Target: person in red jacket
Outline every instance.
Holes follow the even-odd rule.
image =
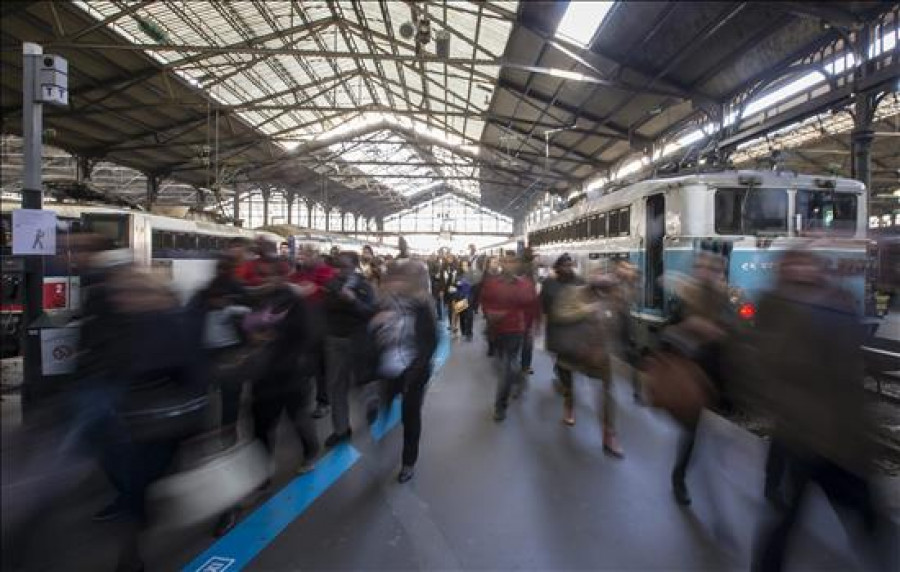
[[[314,360],[313,368],[316,381],[316,407],[312,414],[313,418],[317,419],[322,418],[330,414],[330,404],[327,388],[328,383],[325,367],[324,330],[325,311],[324,313],[325,286],[337,276],[337,269],[327,264],[312,245],[308,245],[300,250],[296,271],[289,278],[290,282],[300,287],[308,304],[310,314],[313,318],[309,323],[314,326],[314,341],[311,346],[310,358]]]
[[[526,333],[531,324],[535,323],[538,309],[538,300],[533,283],[518,275],[520,263],[513,252],[507,252],[502,261],[502,271],[499,276],[485,280],[481,294],[481,302],[498,355],[502,363],[502,372],[498,384],[494,407],[494,420],[501,423],[505,418],[509,399],[514,386],[520,393],[525,384],[521,366],[521,354]]]

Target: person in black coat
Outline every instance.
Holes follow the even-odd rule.
[[[349,394],[353,379],[361,374],[361,350],[364,343],[368,323],[375,310],[374,294],[372,288],[359,271],[359,258],[354,252],[342,252],[336,259],[338,275],[326,285],[324,308],[327,322],[325,343],[326,363],[333,428],[333,432],[325,441],[325,447],[332,447],[343,441],[350,439],[352,433],[349,416]]]

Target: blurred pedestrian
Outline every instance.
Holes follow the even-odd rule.
[[[557,376],[554,385],[564,398],[563,418],[564,423],[571,426],[575,424],[573,387],[573,372],[559,362],[558,355],[560,348],[556,334],[559,328],[557,324],[556,305],[564,290],[582,285],[584,281],[576,274],[573,260],[569,254],[565,253],[555,261],[553,268],[554,274],[543,282],[540,295],[541,308],[545,318],[545,346],[555,357],[554,370]]]
[[[378,370],[379,376],[385,380],[382,386],[382,402],[389,404],[397,394],[402,394],[403,449],[401,470],[397,480],[401,483],[411,480],[418,457],[421,428],[421,414],[427,383],[431,375],[431,360],[437,346],[437,323],[427,290],[422,288],[423,278],[427,277],[427,269],[413,261],[398,261],[390,264],[384,276],[383,289],[378,312],[372,320],[372,328],[380,356]]]
[[[676,298],[669,324],[662,333],[661,340],[664,347],[696,364],[721,395],[724,387],[726,371],[723,362],[725,344],[734,331],[734,312],[729,301],[725,276],[725,260],[720,256],[711,252],[701,251],[695,255],[692,276],[679,282],[675,282]],[[674,497],[679,504],[688,505],[691,500],[685,481],[686,472],[690,462],[696,437],[696,419],[685,420],[685,431],[680,438],[676,460],[671,477]]]
[[[375,308],[374,292],[359,270],[358,256],[352,252],[342,252],[336,257],[337,275],[327,284],[324,307],[326,315],[326,369],[329,380],[328,387],[333,427],[333,433],[326,438],[325,446],[329,448],[351,438],[349,395],[353,380],[358,374],[360,351],[366,336],[366,328]]]
[[[534,314],[537,310],[537,298],[532,284],[518,274],[520,262],[512,251],[503,256],[502,273],[485,284],[481,296],[481,301],[497,351],[501,361],[501,373],[498,382],[494,405],[494,420],[500,422],[505,419],[509,400],[514,390],[517,396],[524,390],[525,381],[521,367],[521,353],[527,327],[535,319]]]
[[[336,268],[328,264],[311,245],[305,245],[300,251],[296,268],[289,280],[303,289],[310,318],[310,332],[309,359],[311,360],[316,384],[316,407],[312,414],[314,419],[322,418],[330,414],[330,402],[328,396],[328,379],[326,371],[326,354],[325,345],[326,325],[325,299],[327,292],[327,284],[337,276]]]
[[[603,449],[609,455],[620,458],[624,455],[616,434],[616,403],[614,395],[610,354],[611,339],[616,328],[613,301],[615,282],[608,273],[601,269],[594,272],[586,285],[560,288],[552,314],[555,324],[555,340],[560,371],[565,372],[561,379],[566,408],[564,414],[570,416],[565,421],[569,424],[574,424],[574,385],[571,372],[579,372],[593,379],[599,379],[602,384],[602,402],[600,406]]]
[[[134,266],[131,251],[124,250],[103,250],[94,256],[93,265],[99,272],[87,295],[80,335],[79,363],[80,397],[84,405],[92,411],[85,435],[98,453],[102,466],[118,493],[117,500],[94,517],[101,521],[124,516],[125,533],[121,538],[117,570],[143,570],[138,548],[139,533],[148,523],[147,489],[164,474],[172,461],[180,441],[202,430],[206,412],[206,387],[198,366],[202,347],[199,333],[203,329],[190,323],[189,314],[182,310],[174,293],[152,275],[141,272]]]
[[[261,270],[264,281],[262,290],[258,293],[257,312],[266,316],[250,328],[268,340],[266,362],[259,378],[253,386],[254,435],[272,453],[271,436],[282,414],[289,417],[303,449],[302,459],[297,469],[298,474],[311,470],[320,451],[319,441],[311,415],[315,392],[312,376],[315,370],[311,354],[314,337],[310,335],[311,329],[309,312],[302,296],[288,286],[287,277],[278,261],[270,258],[264,260]]]
[[[873,558],[885,571],[900,566],[895,545],[887,534],[890,526],[876,506],[871,478],[873,447],[864,387],[862,345],[864,334],[850,294],[832,285],[824,269],[823,261],[809,250],[793,250],[785,253],[780,261],[777,287],[762,298],[757,315],[759,357],[767,405],[776,422],[770,461],[773,454],[783,469],[780,482],[767,482],[767,494],[779,493],[783,500],[783,508],[763,529],[753,561],[753,570],[769,572],[782,570],[788,553],[790,535],[800,516],[803,501],[812,484],[818,485],[843,520],[852,515],[856,531]],[[768,479],[777,479],[777,474],[769,473]]]

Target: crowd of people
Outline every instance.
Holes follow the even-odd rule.
[[[862,394],[858,326],[844,293],[829,284],[822,264],[811,251],[789,251],[781,259],[776,287],[762,297],[752,330],[742,327],[731,304],[722,255],[703,251],[695,257],[692,276],[667,278],[672,312],[654,353],[642,356],[631,316],[637,298],[638,271],[625,259],[603,260],[581,277],[571,256],[562,254],[546,269],[528,250],[484,257],[473,245],[463,256],[442,252],[426,258],[409,257],[403,244],[398,257],[376,257],[368,246],[360,253],[336,250],[325,254],[303,245],[293,258],[263,242],[234,241],[218,260],[214,277],[183,306],[163,282],[135,268],[128,254],[92,235],[81,242],[78,264],[85,298],[76,384],[69,401],[79,445],[98,459],[118,497],[96,515],[97,520],[126,519],[133,526],[118,561],[120,570],[143,569],[136,541],[148,518],[147,489],[168,471],[184,439],[211,432],[224,450],[253,439],[272,455],[275,429],[285,416],[301,447],[295,473],[311,472],[324,451],[352,440],[351,397],[360,385],[366,420],[371,424],[384,406],[401,394],[403,442],[397,479],[402,484],[414,477],[422,431],[422,409],[441,328],[458,343],[473,342],[476,322],[484,324],[487,356],[496,360],[498,375],[491,411],[495,423],[504,423],[511,403],[529,389],[536,336],[541,332],[554,361],[552,387],[560,395],[561,423],[575,425],[575,375],[597,380],[602,451],[615,460],[625,457],[617,430],[613,369],[618,360],[630,373],[633,399],[668,410],[684,427],[671,475],[673,497],[682,506],[692,502],[686,483],[701,409],[756,408],[778,421],[766,472],[765,494],[779,514],[762,535],[754,566],[758,570],[779,570],[786,558],[788,537],[809,484],[819,484],[833,503],[858,514],[869,539],[878,536],[880,522],[868,476],[869,452]],[[240,506],[224,507],[214,534],[223,535],[238,521]],[[321,441],[315,419],[331,426]]]

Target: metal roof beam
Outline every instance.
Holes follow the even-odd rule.
[[[533,99],[545,105],[552,103],[552,107],[559,109],[573,116],[575,120],[582,118],[594,123],[603,124],[604,118],[564,102],[554,99],[548,95],[532,89],[528,90],[523,86],[505,78],[500,78],[497,84],[499,88],[508,90],[520,97]],[[634,143],[640,146],[648,146],[652,144],[652,140],[631,131],[627,128],[612,122],[607,121],[602,126],[615,134],[616,138],[626,137]],[[598,130],[593,132],[596,136],[603,137],[604,133]]]
[[[106,51],[187,52],[192,52],[197,56],[201,55],[208,56],[227,54],[239,54],[269,56],[282,55],[291,55],[301,57],[318,57],[332,59],[357,59],[370,60],[379,59],[406,62],[407,61],[444,64],[461,66],[482,65],[498,66],[502,63],[496,58],[442,58],[436,55],[426,54],[358,53],[343,51],[259,47],[245,45],[215,46],[199,44],[142,44],[80,43],[59,41],[45,43],[45,49],[73,49]],[[171,63],[167,67],[175,67],[178,63]],[[184,62],[193,61],[189,58],[185,58]],[[256,42],[262,41],[255,38]]]
[[[766,2],[767,5],[778,10],[800,17],[810,18],[822,21],[826,23],[846,27],[851,27],[865,22],[864,18],[860,16],[842,8],[840,3],[788,2]]]

